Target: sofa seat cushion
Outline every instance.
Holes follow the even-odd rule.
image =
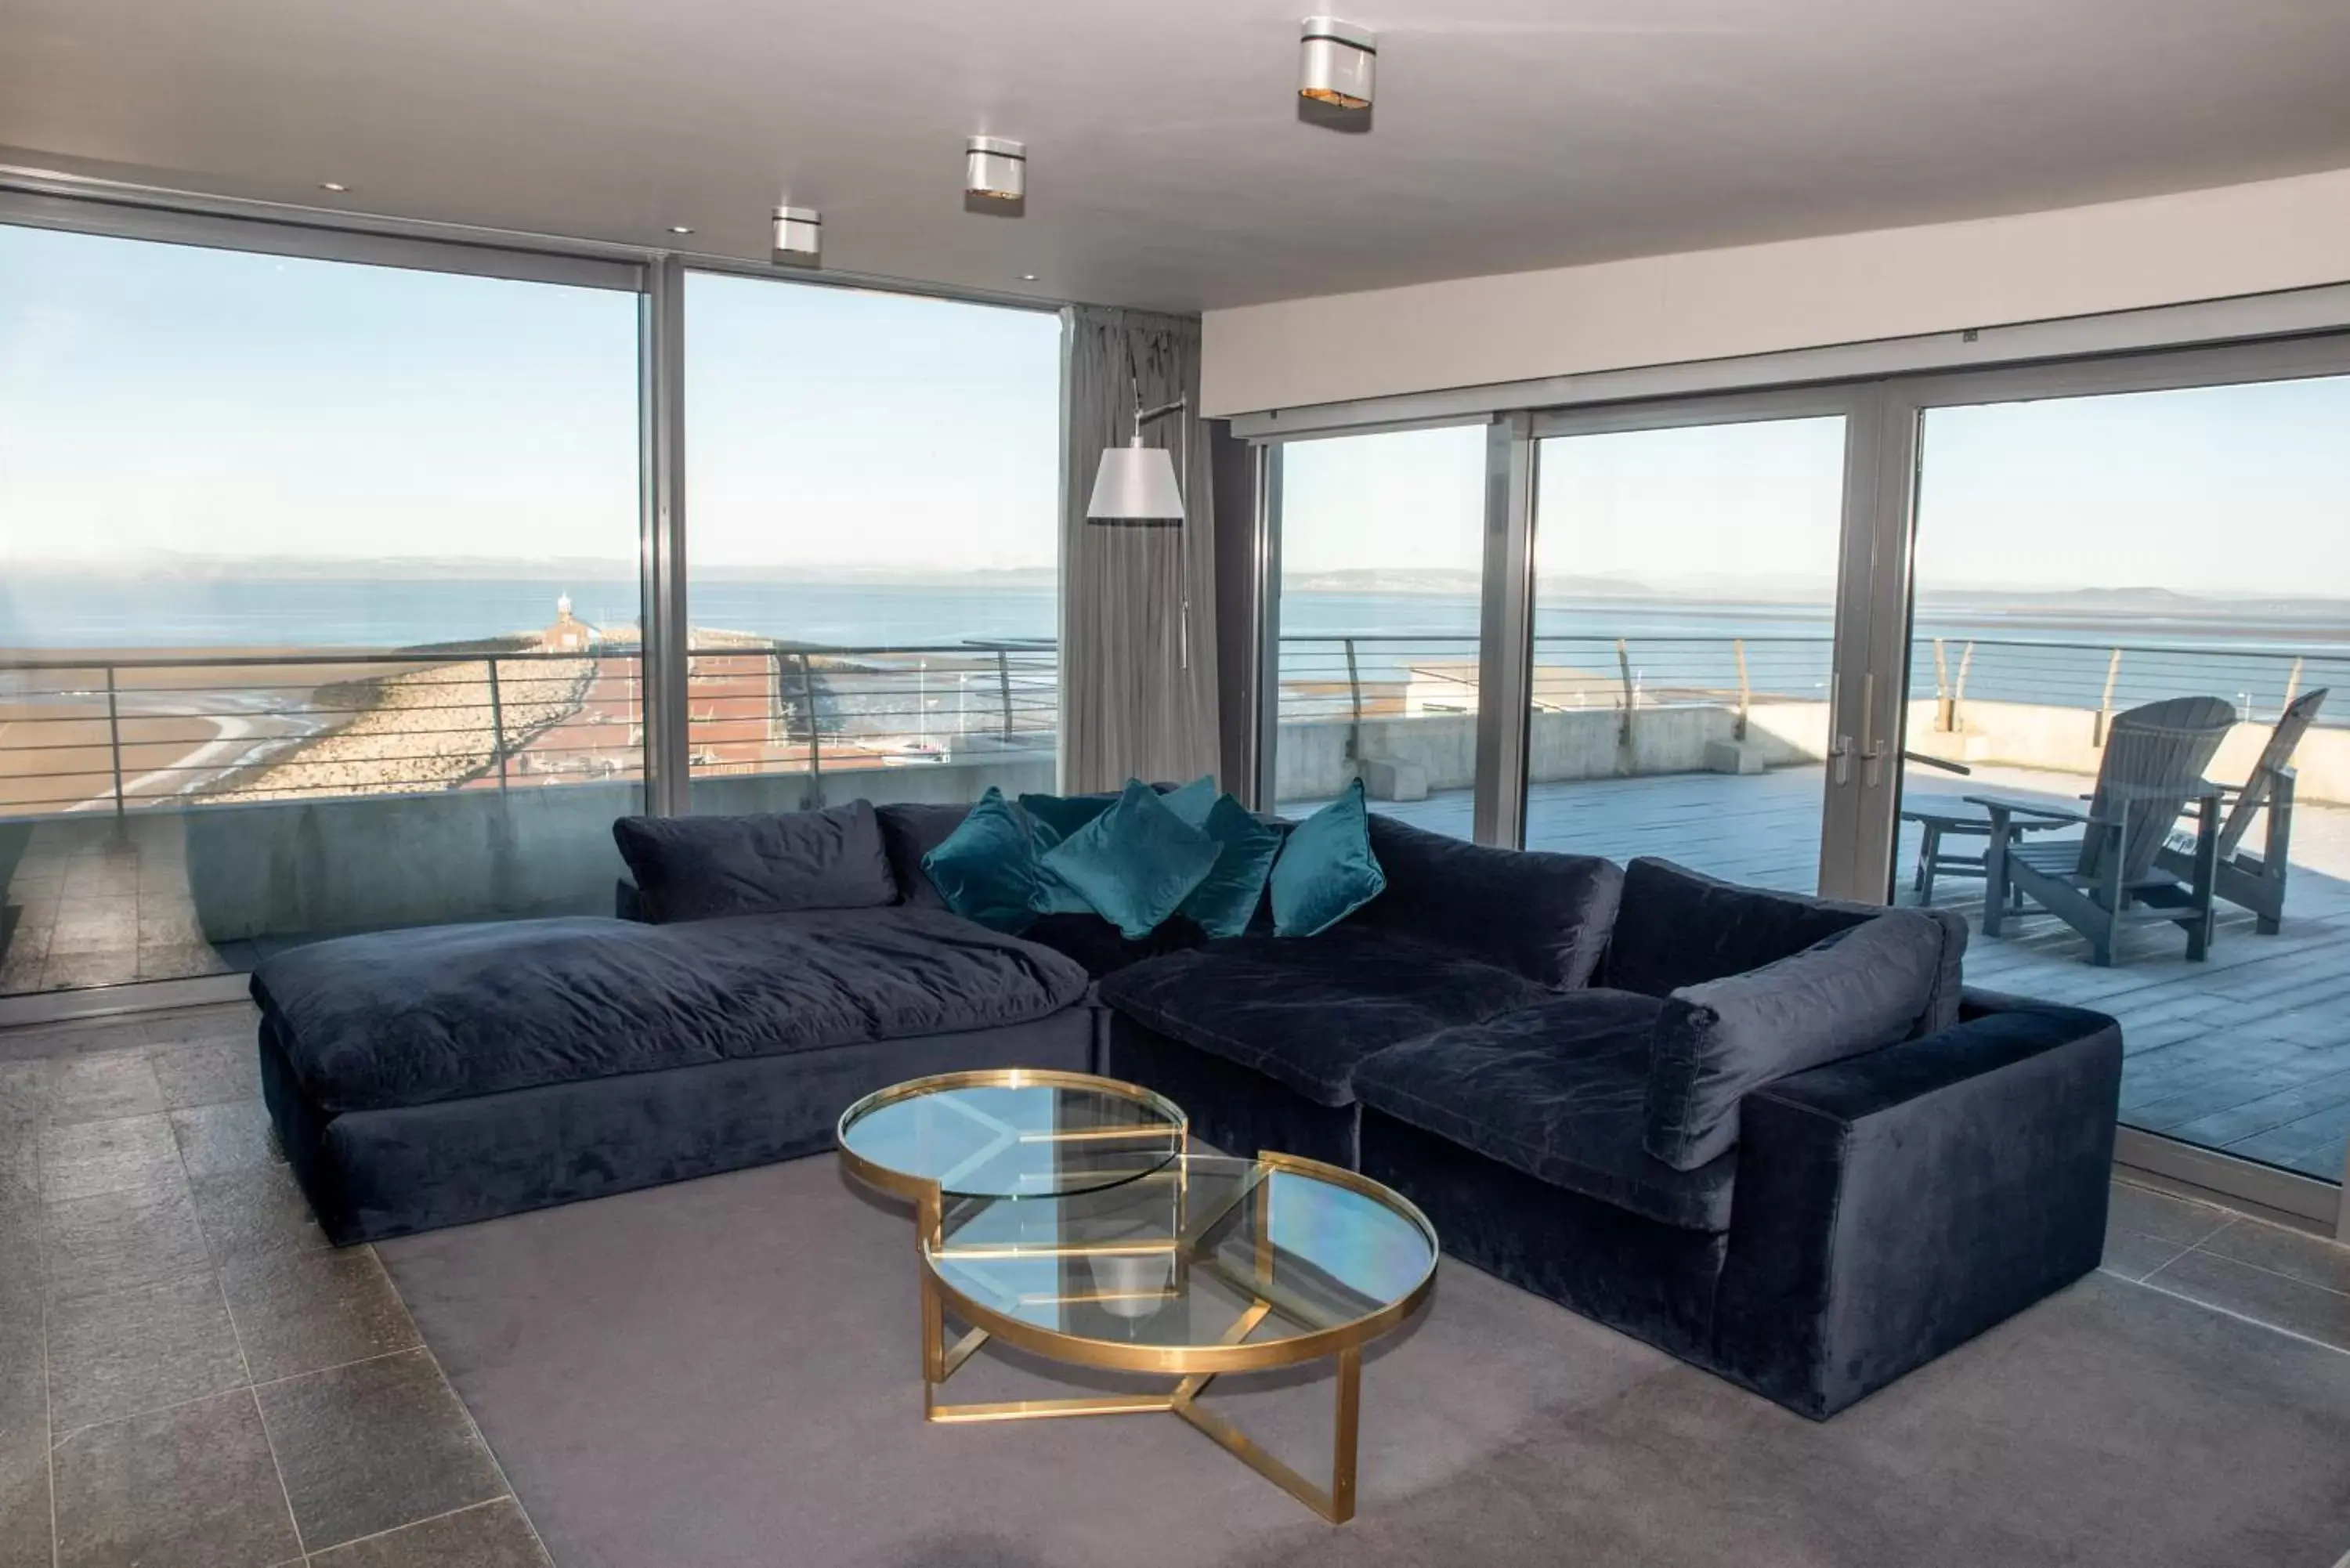
[[[1063,955],[934,910],[888,909],[722,918],[660,927],[583,917],[441,927],[334,939],[285,951],[255,970],[252,992],[276,1028],[293,1073],[312,1103],[330,1113],[421,1105],[556,1083],[1028,1022],[1078,1002],[1089,983],[1082,967]]]
[[[1123,969],[1101,981],[1102,1001],[1158,1033],[1256,1070],[1315,1102],[1333,1107],[1353,1104],[1353,1068],[1371,1052],[1444,1028],[1482,1020],[1555,994],[1520,976],[1425,942],[1342,927],[1308,939],[1246,935]]]
[[[1735,1152],[1686,1172],[1670,1168],[1644,1148],[1651,1033],[1665,1002],[1637,993],[1595,989],[1563,995],[1478,1025],[1450,1030],[1378,1052],[1358,1066],[1354,1083],[1362,1103],[1550,1185],[1599,1199],[1676,1229],[1718,1234],[1729,1229]]]

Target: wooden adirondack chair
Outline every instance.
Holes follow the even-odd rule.
[[[2254,912],[2259,934],[2279,933],[2285,897],[2295,779],[2291,759],[2329,693],[2322,687],[2303,694],[2287,706],[2276,723],[2255,766],[2241,786],[2221,786],[2226,812],[2217,840],[2214,891],[2217,898]],[[2195,845],[2193,834],[2179,829],[2171,834],[2157,857],[2158,867],[2182,879],[2191,878]],[[2257,855],[2241,849],[2254,818],[2266,809],[2263,846]]]
[[[2125,925],[2168,920],[2186,930],[2189,960],[2206,959],[2211,934],[2220,789],[2203,778],[2203,771],[2237,720],[2233,705],[2215,697],[2181,697],[2147,704],[2116,716],[2108,732],[2097,783],[2085,812],[1987,795],[1967,797],[1989,813],[1992,827],[1985,857],[1986,893],[1982,929],[1985,937],[2000,937],[2011,888],[2079,930],[2091,945],[2093,964],[2110,966],[2117,936]],[[2187,881],[2156,864],[2168,838],[2191,805],[2198,821]],[[2023,822],[2080,824],[2080,836],[2023,842]]]

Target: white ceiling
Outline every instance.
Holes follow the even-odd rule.
[[[1191,309],[1454,276],[2078,203],[2350,165],[2350,0],[1347,0],[1341,13],[1380,33],[1377,121],[1359,136],[1301,123],[1293,92],[1301,0],[922,0],[889,7],[806,0],[0,0],[0,143],[12,161],[107,171],[175,186],[495,226],[763,256],[775,198],[823,210],[827,262],[837,268],[1022,294]],[[966,213],[960,194],[962,138],[979,130],[1030,142],[1030,202],[1019,219]]]

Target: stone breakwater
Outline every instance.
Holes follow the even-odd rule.
[[[463,660],[321,688],[315,699],[321,709],[348,713],[333,729],[296,743],[252,769],[241,771],[206,792],[212,800],[244,802],[308,798],[323,795],[413,793],[457,787],[496,773],[501,729],[504,753],[510,757],[539,734],[577,714],[596,670],[594,659],[497,660],[495,702],[487,659]]]

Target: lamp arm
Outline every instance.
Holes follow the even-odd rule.
[[[1138,407],[1134,420],[1135,430],[1138,436],[1142,426],[1155,421],[1188,409],[1188,394],[1167,403],[1147,410]]]

